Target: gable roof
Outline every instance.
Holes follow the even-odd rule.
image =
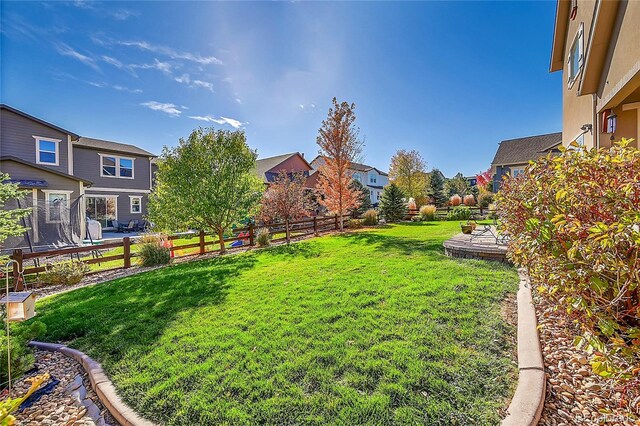
[[[76,146],[115,152],[139,155],[149,157],[156,157],[156,155],[133,145],[98,139],[85,137],[81,137],[76,141],[74,141],[74,145]]]
[[[21,159],[17,157],[11,156],[1,156],[0,161],[11,161],[37,169],[43,171],[74,180],[83,182],[83,183],[88,185],[88,186],[94,183],[85,179],[62,172],[43,166],[30,162]]]
[[[299,152],[293,152],[295,153],[290,153],[256,160],[256,174],[262,179],[266,182],[268,182],[266,175],[267,172],[273,169],[279,165],[293,156],[299,156],[308,166],[310,170],[312,167],[304,158]]]
[[[36,122],[50,128],[69,135],[72,136],[73,141],[79,139],[79,135],[55,125],[38,118],[30,115],[22,111],[5,104],[0,104],[0,109],[4,109],[19,115]]]
[[[360,163],[352,162],[351,161],[351,165],[350,169],[358,171],[367,172],[371,170],[374,170],[384,177],[389,175],[385,172],[380,170],[375,167]],[[325,156],[319,155],[312,161],[312,165],[314,162],[319,167],[324,160]]]
[[[499,165],[520,164],[524,164],[539,158],[549,151],[558,146],[562,143],[562,132],[553,133],[526,137],[522,138],[506,140],[500,142],[498,149],[492,163],[493,166]]]

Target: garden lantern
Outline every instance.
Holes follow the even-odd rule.
[[[7,317],[6,320],[11,322],[18,321],[24,321],[34,317],[36,315],[35,308],[36,295],[32,292],[13,292],[2,298],[0,302],[1,303],[6,305],[6,313]]]

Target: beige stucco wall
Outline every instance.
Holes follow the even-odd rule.
[[[628,74],[638,67],[640,60],[640,1],[634,0],[630,1],[620,1],[610,47],[606,58],[598,93],[598,100],[607,99],[613,95],[612,91],[617,91],[617,85],[630,77]]]
[[[567,59],[570,49],[582,23],[584,29],[583,36],[583,44],[585,51],[588,42],[590,30],[596,4],[596,0],[585,0],[579,2],[576,18],[569,21],[566,38],[564,52],[563,79],[562,83],[563,89],[563,145],[567,145],[573,141],[581,132],[580,128],[585,124],[593,123],[593,98],[591,95],[585,96],[577,96],[577,91],[580,83],[576,80],[570,88],[568,84],[568,63]],[[594,146],[594,137],[589,133],[585,133],[585,146],[590,147]]]
[[[640,86],[640,1],[630,0],[620,0],[608,50],[606,55],[597,93],[577,96],[579,81],[575,82],[572,87],[568,87],[568,65],[567,56],[582,22],[584,29],[584,50],[588,46],[592,24],[598,2],[594,0],[579,0],[576,19],[569,21],[565,44],[563,74],[563,144],[567,145],[579,135],[584,124],[593,124],[593,133],[584,134],[585,147],[591,148],[596,145],[598,138],[600,146],[611,146],[610,135],[602,133],[602,112],[612,107],[618,116],[618,123],[615,135],[615,141],[623,137],[636,139],[636,147],[639,134],[638,126],[640,110],[631,110],[623,111],[621,107],[623,103],[640,101],[629,95]]]

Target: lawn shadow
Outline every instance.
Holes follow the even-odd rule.
[[[352,244],[356,244],[374,245],[382,251],[390,250],[402,253],[408,255],[421,254],[431,256],[444,256],[444,248],[440,239],[426,239],[410,238],[405,236],[399,237],[371,232],[362,232],[358,233],[341,234],[340,237],[350,239]]]
[[[94,286],[83,288],[51,298],[38,303],[39,319],[47,325],[47,331],[43,339],[52,342],[64,342],[85,351],[103,362],[116,361],[129,351],[143,351],[153,346],[165,329],[183,313],[205,306],[217,305],[223,303],[228,293],[231,279],[254,267],[257,260],[256,253],[239,255],[223,256],[201,261],[185,263],[131,276]],[[94,349],[100,346],[101,352]]]

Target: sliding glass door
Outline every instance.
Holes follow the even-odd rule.
[[[88,219],[96,220],[101,223],[103,229],[113,227],[112,221],[117,219],[117,197],[113,196],[86,196],[86,215]]]

